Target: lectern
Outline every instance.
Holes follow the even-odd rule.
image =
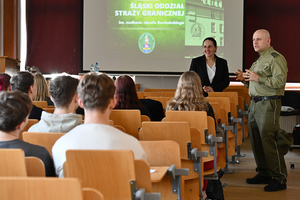
[[[4,72],[10,75],[12,75],[16,73],[18,72],[16,71],[19,71],[17,66],[19,66],[19,62],[21,62],[17,60],[9,57],[7,56],[0,56],[0,73],[3,73]]]

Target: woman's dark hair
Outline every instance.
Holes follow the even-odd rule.
[[[126,75],[122,75],[117,78],[115,82],[116,90],[116,98],[117,102],[115,108],[118,109],[122,109],[137,108],[141,106],[142,105],[137,96],[137,94],[134,81],[133,80],[130,76]]]
[[[8,74],[4,73],[0,73],[0,81],[1,85],[0,87],[0,91],[7,91],[9,86],[10,86],[10,80],[11,76]]]
[[[215,39],[211,37],[208,37],[203,40],[203,45],[205,41],[208,40],[212,41],[215,48],[216,46],[217,48],[217,43]]]

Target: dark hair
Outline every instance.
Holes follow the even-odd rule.
[[[113,80],[108,76],[104,74],[96,75],[98,74],[86,74],[80,81],[77,88],[78,95],[83,104],[84,108],[88,110],[93,109],[97,109],[101,111],[105,111],[109,104],[111,99],[114,98],[115,90],[116,89]]]
[[[18,90],[24,93],[28,94],[31,85],[32,86],[34,83],[34,77],[31,73],[23,71],[21,72],[19,72],[11,77],[10,82],[12,90]]]
[[[68,107],[72,100],[74,96],[77,92],[77,88],[79,81],[79,80],[70,76],[59,76],[50,82],[49,87],[50,94],[54,102],[55,107]]]
[[[11,76],[8,74],[4,73],[0,73],[0,81],[1,85],[0,87],[0,91],[7,91],[9,86],[10,86],[10,82]]]
[[[137,94],[134,81],[133,80],[130,76],[126,75],[122,75],[117,78],[115,82],[116,90],[116,98],[117,102],[115,108],[118,109],[124,109],[137,108],[141,106],[142,105],[137,96]]]
[[[24,121],[25,121],[30,112],[32,107],[32,103],[29,97],[25,94],[20,91],[6,92],[8,91],[1,91],[0,94],[0,130],[6,132],[14,131],[19,124]]]
[[[203,40],[203,45],[205,41],[208,40],[212,41],[215,48],[216,46],[217,48],[217,43],[215,39],[211,37],[208,37]]]

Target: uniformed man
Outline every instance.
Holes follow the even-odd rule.
[[[284,94],[288,68],[286,60],[281,54],[274,50],[270,43],[271,43],[270,35],[267,30],[257,30],[253,36],[253,46],[255,51],[259,53],[259,58],[252,64],[251,68],[244,73],[240,69],[236,73],[236,80],[243,81],[244,85],[249,88],[249,93],[251,97],[251,102],[249,110],[249,116],[248,120],[249,124],[249,134],[251,141],[252,148],[257,166],[258,174],[252,178],[247,178],[246,181],[249,184],[269,184],[263,188],[266,191],[276,191],[286,189],[286,185],[287,171],[284,156],[285,152],[280,151],[276,138],[281,134],[287,134],[279,127],[279,118],[281,110],[281,98]]]

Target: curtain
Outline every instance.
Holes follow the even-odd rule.
[[[39,68],[42,73],[53,73],[57,72],[59,73],[64,72],[72,74],[77,74],[81,71],[82,55],[82,0],[27,0],[26,5],[27,40],[27,57],[25,66],[35,66]]]

